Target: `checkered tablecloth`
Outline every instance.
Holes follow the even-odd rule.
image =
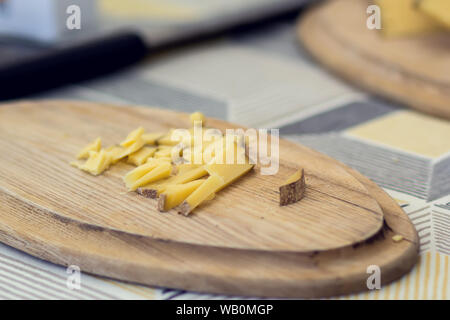
[[[189,112],[199,110],[210,116],[226,119],[247,126],[280,128],[280,132],[287,138],[301,143],[337,159],[360,171],[384,188],[403,208],[417,228],[421,242],[421,259],[413,271],[396,282],[374,291],[337,298],[366,299],[448,299],[450,295],[449,273],[450,235],[450,122],[425,116],[385,100],[367,95],[345,84],[314,63],[295,39],[294,21],[286,21],[246,34],[239,34],[175,51],[156,57],[137,67],[106,78],[71,86],[41,95],[35,98],[52,98],[75,99],[123,104],[134,104],[156,106]],[[80,290],[69,290],[66,286],[67,273],[65,268],[42,261],[4,245],[0,245],[0,298],[150,299],[171,299],[224,298],[219,296],[140,286],[82,274]]]

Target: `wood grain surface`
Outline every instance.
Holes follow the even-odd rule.
[[[1,105],[0,110],[0,194],[1,199],[0,240],[21,250],[62,265],[78,264],[83,271],[145,284],[221,293],[267,296],[294,296],[303,297],[326,296],[364,289],[368,263],[382,267],[384,283],[393,280],[411,268],[417,257],[418,241],[416,232],[403,211],[379,188],[367,179],[338,162],[302,146],[280,140],[280,173],[274,177],[262,176],[256,171],[219,193],[214,200],[199,208],[188,219],[174,212],[161,213],[156,210],[156,201],[126,191],[120,178],[132,166],[122,163],[96,178],[71,167],[68,163],[81,147],[98,136],[103,136],[106,145],[118,142],[131,130],[140,125],[150,131],[158,131],[172,127],[188,127],[188,115],[159,109],[113,106],[90,103],[59,101],[42,101]],[[307,187],[304,199],[292,206],[278,207],[278,187],[299,165],[305,169]],[[208,125],[223,129],[235,126],[218,120],[208,119]],[[406,239],[398,244],[391,241],[392,234],[402,234]]]
[[[450,120],[450,33],[443,32],[423,35],[397,38],[386,38],[377,30],[371,30],[366,27],[368,1],[360,0],[330,0],[313,8],[301,17],[298,24],[298,37],[304,47],[321,63],[340,76],[360,87],[374,93],[397,101],[422,112]]]

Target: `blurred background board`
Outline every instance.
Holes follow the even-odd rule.
[[[36,0],[31,4],[26,0],[2,0],[0,8],[0,88],[0,100],[14,99],[49,89],[106,75],[142,60],[146,56],[168,48],[221,35],[233,29],[263,22],[297,11],[311,0],[264,0],[234,1],[216,0],[212,1],[198,0],[183,1],[179,0],[134,0],[125,2],[116,0],[106,1],[76,0]],[[78,12],[78,16],[71,17],[71,12]]]
[[[299,22],[298,31],[299,39],[303,44],[318,61],[350,82],[371,92],[400,102],[420,111],[439,117],[450,119],[450,34],[444,32],[399,38],[386,38],[377,30],[371,30],[366,27],[367,13],[367,2],[359,0],[333,0],[325,3],[306,13]]]

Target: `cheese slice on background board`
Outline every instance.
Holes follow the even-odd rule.
[[[433,19],[447,28],[450,28],[450,0],[419,0],[418,5],[419,9]]]
[[[439,30],[441,29],[441,25],[418,8],[417,0],[375,0],[375,4],[379,6],[381,10],[382,30],[383,35],[390,37],[413,35],[421,34]]]

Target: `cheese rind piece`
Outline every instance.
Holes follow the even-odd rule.
[[[398,36],[413,35],[425,33],[441,29],[439,23],[438,23],[418,9],[417,2],[416,0],[376,0],[375,3],[381,8],[382,32],[385,36],[393,37]]]
[[[148,172],[132,183],[127,186],[130,191],[135,191],[137,188],[150,183],[156,181],[163,179],[170,176],[172,169],[172,167],[170,163],[163,163]]]
[[[143,134],[144,133],[144,129],[141,127],[138,128],[129,133],[125,140],[120,143],[120,145],[124,147],[128,147],[135,143]]]
[[[444,26],[450,28],[450,0],[419,0],[418,5],[419,9],[433,19]]]
[[[195,191],[188,196],[178,208],[177,212],[186,216],[194,209],[203,202],[211,197],[217,190],[223,186],[225,182],[223,178],[217,175],[213,175],[208,177]]]
[[[160,196],[158,200],[158,211],[167,211],[177,206],[181,203],[193,192],[205,181],[203,180],[195,180],[185,184],[173,185],[168,186],[164,192]]]
[[[204,167],[199,167],[193,166],[190,170],[184,169],[178,173],[178,174],[158,183],[156,183],[144,186],[138,189],[138,193],[146,197],[151,198],[155,198],[159,195],[166,190],[167,187],[171,185],[184,184],[203,177],[208,174]]]
[[[280,206],[283,206],[294,203],[302,199],[304,194],[305,188],[305,184],[304,169],[300,169],[287,179],[283,185],[279,187],[280,195]]]
[[[128,156],[127,162],[134,165],[139,166],[143,164],[147,161],[147,159],[153,156],[156,151],[156,148],[152,147],[146,147],[144,146],[138,151]]]
[[[99,152],[101,148],[101,139],[99,136],[96,140],[89,144],[84,148],[77,154],[77,159],[87,159],[89,156],[89,152],[92,151]]]

